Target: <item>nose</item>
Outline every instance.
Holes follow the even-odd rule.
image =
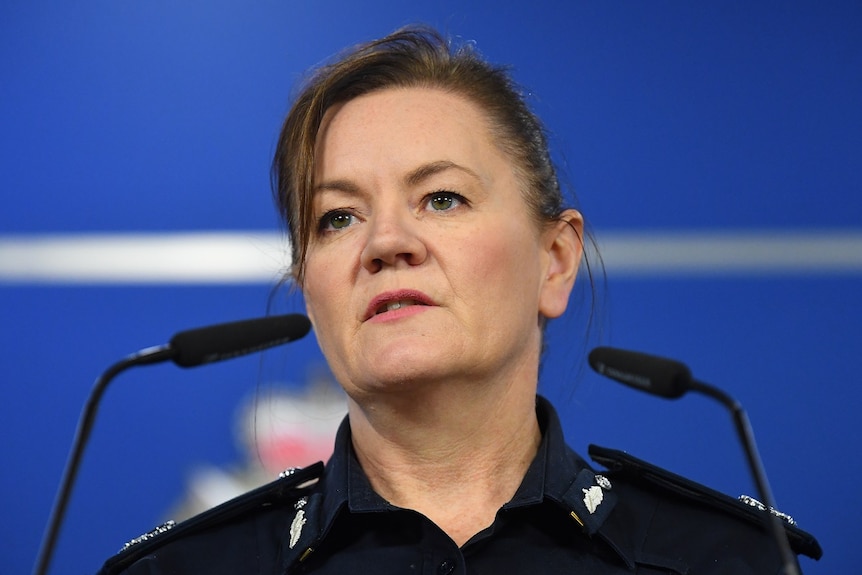
[[[367,226],[368,236],[361,254],[361,265],[370,272],[376,273],[387,267],[412,266],[421,264],[427,258],[427,246],[420,236],[418,227],[420,224],[407,207],[397,207],[389,206],[378,210],[371,216]]]

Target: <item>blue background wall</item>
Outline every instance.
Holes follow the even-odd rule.
[[[0,8],[0,241],[25,242],[50,234],[111,233],[278,230],[268,188],[268,163],[292,87],[305,69],[353,43],[420,20],[472,41],[493,61],[510,64],[552,132],[552,142],[599,240],[687,233],[775,237],[798,232],[815,239],[846,231],[850,240],[829,244],[828,254],[844,262],[823,269],[792,257],[787,266],[676,268],[623,263],[625,251],[607,251],[608,276],[600,319],[590,339],[686,360],[699,378],[720,385],[747,405],[779,506],[820,538],[826,554],[822,562],[803,561],[806,573],[859,573],[853,553],[862,505],[858,431],[860,392],[862,187],[858,170],[862,153],[862,5],[854,1],[748,3],[439,1],[412,8],[405,2],[90,2],[82,4],[10,1]],[[0,462],[0,571],[25,573],[32,565],[82,406],[93,380],[108,364],[137,349],[164,342],[178,329],[265,314],[271,286],[265,282],[185,284],[38,281],[0,277],[0,382]],[[264,356],[184,371],[168,365],[125,374],[107,393],[54,561],[54,573],[91,573],[125,541],[157,524],[183,490],[193,464],[232,465],[239,457],[230,428],[236,404],[262,386],[300,383],[321,360],[312,337]],[[583,368],[584,328],[577,315],[553,325],[543,387],[560,409],[570,443],[582,452],[592,442],[621,448],[731,494],[754,493],[728,417],[719,407],[695,396],[667,403],[600,380]],[[276,311],[301,310],[297,298],[280,293]]]

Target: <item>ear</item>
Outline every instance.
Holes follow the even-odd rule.
[[[539,299],[539,313],[548,319],[558,317],[565,312],[581,261],[583,253],[583,217],[577,210],[569,209],[564,212],[556,223],[544,232],[544,246],[546,251],[547,265],[545,277],[541,285]]]

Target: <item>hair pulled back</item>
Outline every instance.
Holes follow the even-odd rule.
[[[332,62],[316,69],[301,88],[283,124],[272,165],[273,194],[281,216],[288,226],[292,252],[292,275],[302,284],[308,246],[315,226],[312,210],[315,141],[324,115],[330,107],[369,93],[389,88],[424,87],[440,89],[463,96],[484,111],[497,146],[512,159],[515,171],[522,183],[524,198],[536,221],[541,225],[557,220],[564,210],[563,199],[555,170],[551,161],[544,129],[539,119],[529,109],[520,90],[506,69],[486,62],[469,42],[455,47],[435,30],[426,27],[414,26],[399,30],[385,37],[352,48]]]

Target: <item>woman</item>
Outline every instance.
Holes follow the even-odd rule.
[[[536,394],[544,324],[565,312],[583,254],[583,220],[577,211],[565,208],[540,123],[527,108],[508,76],[467,49],[454,50],[432,30],[408,29],[357,48],[315,74],[295,102],[283,128],[274,164],[275,195],[291,232],[294,277],[303,294],[321,348],[349,399],[349,411],[327,466],[306,469],[149,539],[108,562],[103,572],[154,573],[728,573],[775,573],[779,563],[758,517],[732,501],[643,463],[608,451],[600,455],[618,472],[599,475],[565,445],[554,409]],[[797,552],[819,555],[815,540],[789,527]]]

